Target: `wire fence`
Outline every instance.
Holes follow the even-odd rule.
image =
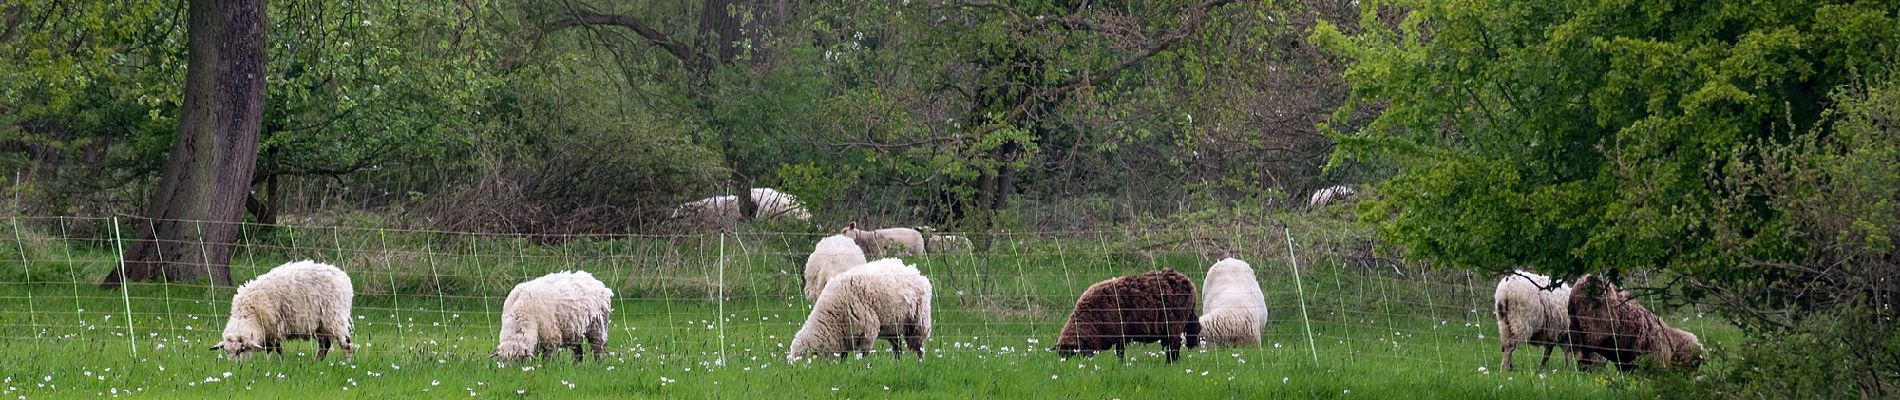
[[[900,256],[933,282],[934,331],[926,346],[929,357],[1056,357],[1049,351],[1082,290],[1103,279],[1172,267],[1203,286],[1207,267],[1230,256],[1251,263],[1269,307],[1269,319],[1256,352],[1207,349],[1199,357],[1217,357],[1232,365],[1331,366],[1358,363],[1405,364],[1421,368],[1483,370],[1496,367],[1499,344],[1491,297],[1497,279],[1462,271],[1435,271],[1338,243],[1341,232],[1301,232],[1288,228],[1238,225],[1197,230],[1176,229],[1051,232],[959,232],[975,249]],[[238,284],[285,262],[308,259],[339,266],[353,279],[356,352],[433,359],[483,358],[496,347],[503,301],[515,284],[557,271],[588,270],[615,292],[608,350],[621,357],[690,360],[718,367],[732,360],[780,360],[813,306],[803,295],[802,270],[814,244],[826,233],[716,233],[665,235],[497,235],[355,226],[243,226],[230,268]],[[0,340],[88,344],[89,351],[198,352],[220,340],[235,289],[198,280],[164,283],[132,282],[112,291],[98,288],[102,277],[124,264],[131,223],[121,218],[16,217],[5,220],[12,232],[0,255],[19,263],[0,274]],[[1131,345],[1130,362],[1159,361],[1160,346]]]

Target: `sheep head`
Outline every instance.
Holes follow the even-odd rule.
[[[499,344],[491,356],[504,361],[512,361],[527,358],[533,355],[538,342],[537,327],[532,318],[520,315],[510,315],[508,321],[504,321]]]
[[[248,359],[250,355],[257,351],[264,349],[262,340],[255,335],[235,334],[227,333],[221,342],[211,347],[211,351],[223,351],[228,359],[235,361],[242,361]]]

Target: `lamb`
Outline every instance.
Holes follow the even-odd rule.
[[[793,338],[787,360],[793,362],[812,357],[840,357],[853,351],[868,356],[877,338],[890,341],[894,355],[901,359],[905,348],[915,352],[921,361],[924,355],[923,345],[931,333],[931,281],[919,273],[915,267],[895,258],[887,258],[860,265],[833,277],[818,298],[807,320]]]
[[[1635,368],[1637,359],[1643,356],[1650,356],[1662,367],[1695,370],[1702,360],[1702,347],[1695,334],[1667,326],[1662,319],[1620,290],[1613,284],[1599,277],[1586,276],[1578,280],[1568,299],[1569,318],[1573,329],[1570,340],[1577,352],[1585,357],[1578,360],[1581,366],[1593,366],[1604,361],[1617,363],[1619,369],[1628,370]]]
[[[1494,294],[1494,306],[1502,352],[1501,371],[1508,371],[1512,369],[1514,351],[1519,345],[1527,343],[1545,347],[1544,356],[1539,365],[1540,370],[1546,367],[1553,349],[1563,347],[1566,365],[1576,352],[1567,345],[1571,329],[1571,321],[1567,309],[1572,290],[1568,285],[1553,286],[1550,277],[1519,270],[1500,279]]]
[[[731,223],[741,219],[740,206],[737,195],[725,195],[706,198],[686,203],[676,207],[670,217],[675,219],[689,218],[712,223]],[[749,191],[756,206],[754,219],[769,220],[793,220],[808,221],[812,216],[794,196],[768,188],[754,188]]]
[[[821,239],[806,261],[804,273],[806,299],[814,301],[818,299],[830,278],[851,268],[868,263],[863,251],[852,238],[841,235],[835,235]]]
[[[1354,190],[1347,186],[1339,185],[1318,190],[1313,193],[1309,202],[1309,208],[1315,209],[1322,208],[1335,201],[1340,201],[1350,197],[1355,194]]]
[[[1053,350],[1065,358],[1080,353],[1087,356],[1113,348],[1119,358],[1124,358],[1125,344],[1138,342],[1159,343],[1166,347],[1166,358],[1170,364],[1179,359],[1180,348],[1184,345],[1191,348],[1199,345],[1202,327],[1195,316],[1196,290],[1190,279],[1170,268],[1163,270],[1105,280],[1092,285],[1080,296],[1072,313],[1061,330]]]
[[[583,360],[583,344],[590,345],[595,358],[599,360],[605,353],[613,292],[586,271],[552,273],[515,286],[504,303],[498,346],[491,356],[506,361],[520,360],[531,355],[546,357],[556,349],[564,347],[570,349],[575,363]]]
[[[1267,322],[1268,314],[1263,293],[1249,264],[1241,260],[1228,258],[1216,263],[1209,268],[1204,287],[1206,294],[1202,308],[1206,313],[1199,318],[1199,324],[1203,327],[1206,340],[1215,346],[1254,347],[1260,345],[1260,335]]]
[[[256,350],[283,356],[282,341],[289,339],[314,339],[318,345],[317,359],[324,359],[333,343],[338,343],[347,358],[353,358],[353,347],[351,338],[353,289],[350,278],[336,266],[305,260],[281,265],[239,287],[232,299],[232,310],[220,342],[210,350],[222,350],[231,360],[246,360]]]
[[[841,231],[841,235],[852,238],[870,257],[887,257],[895,255],[920,255],[925,253],[924,239],[922,233],[914,229],[908,228],[888,228],[869,231],[857,229],[857,223],[853,222]]]

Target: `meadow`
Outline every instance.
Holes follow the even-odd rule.
[[[232,289],[194,283],[133,284],[121,290],[100,290],[93,285],[118,262],[112,237],[86,219],[15,220],[15,239],[0,252],[13,266],[0,271],[0,399],[112,396],[173,398],[448,397],[521,398],[601,397],[670,398],[1214,398],[1311,397],[1433,398],[1622,397],[1646,389],[1640,374],[1535,369],[1542,348],[1523,347],[1514,372],[1497,372],[1498,342],[1489,300],[1495,279],[1461,271],[1441,271],[1356,253],[1342,224],[1301,224],[1286,228],[1009,234],[983,237],[987,251],[910,258],[934,283],[935,331],[923,360],[880,353],[838,361],[786,363],[784,350],[810,307],[800,294],[802,260],[817,235],[767,232],[678,236],[510,237],[395,230],[361,226],[249,229],[232,271],[241,282],[287,260],[308,258],[333,263],[351,273],[357,292],[354,358],[315,361],[312,341],[287,342],[285,358],[233,362],[205,349],[220,339]],[[1271,318],[1260,349],[1191,349],[1178,364],[1164,363],[1158,345],[1135,345],[1124,361],[1108,354],[1064,360],[1048,350],[1077,294],[1099,279],[1169,266],[1200,282],[1207,266],[1229,254],[1252,262],[1267,294]],[[608,358],[576,364],[563,353],[546,360],[501,364],[487,356],[495,345],[502,299],[513,284],[545,273],[573,269],[590,270],[616,291]],[[1739,340],[1740,334],[1713,317],[1678,308],[1668,316],[1670,323],[1695,331],[1713,348]]]

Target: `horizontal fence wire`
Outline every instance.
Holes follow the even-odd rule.
[[[230,265],[231,278],[239,284],[287,262],[307,259],[339,266],[353,281],[356,350],[426,360],[481,359],[496,348],[503,303],[516,284],[558,271],[588,271],[614,291],[608,350],[622,360],[667,360],[705,366],[756,365],[785,360],[790,342],[813,308],[804,295],[804,266],[816,243],[830,232],[687,233],[668,235],[507,235],[356,226],[241,225]],[[1322,368],[1373,362],[1482,373],[1498,367],[1500,343],[1492,296],[1498,277],[1439,270],[1381,256],[1337,239],[1343,234],[1236,225],[1195,230],[1152,229],[1046,232],[953,232],[971,241],[974,248],[898,256],[932,281],[933,332],[925,347],[928,357],[1048,357],[1079,295],[1091,285],[1115,277],[1172,267],[1201,287],[1209,266],[1226,257],[1250,262],[1269,308],[1258,351],[1203,347],[1188,352],[1218,359],[1232,367],[1309,365]],[[200,279],[171,282],[130,282],[118,290],[102,290],[98,284],[122,262],[117,249],[136,241],[134,224],[155,224],[149,219],[63,217],[9,217],[10,240],[0,247],[0,258],[16,265],[0,272],[0,340],[44,342],[102,353],[130,347],[141,354],[199,352],[221,340],[235,288]],[[1161,358],[1160,345],[1130,345],[1130,363]],[[213,245],[187,240],[158,248],[203,249]],[[293,344],[290,353],[305,354],[312,348]],[[1519,356],[1520,367],[1535,359]],[[122,223],[119,237],[110,228]]]

